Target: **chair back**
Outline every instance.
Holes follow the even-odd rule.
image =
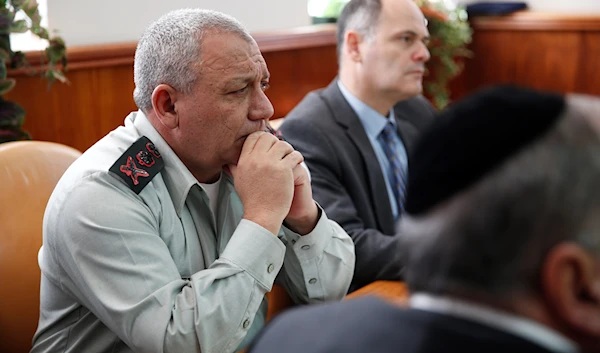
[[[37,259],[38,252],[42,243],[42,221],[47,202],[56,184],[65,171],[82,153],[75,149],[57,143],[37,141],[19,141],[0,144],[0,351],[4,353],[27,353],[31,348],[32,338],[37,326],[39,314],[39,299],[40,271]]]

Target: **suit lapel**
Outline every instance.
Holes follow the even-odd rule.
[[[375,215],[383,233],[388,234],[395,234],[395,223],[390,204],[383,174],[376,155],[360,121],[355,112],[346,100],[339,89],[336,78],[323,92],[323,96],[327,102],[332,113],[336,121],[342,126],[346,128],[346,133],[357,148],[361,154],[367,175],[371,198],[373,202],[371,206],[374,210]]]

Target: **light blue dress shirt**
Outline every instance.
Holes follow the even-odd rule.
[[[397,126],[394,115],[393,107],[390,111],[388,117],[385,117],[360,100],[344,87],[342,83],[338,80],[338,85],[343,96],[348,102],[357,115],[365,131],[374,150],[383,174],[394,219],[398,219],[400,212],[398,208],[398,202],[392,189],[391,182],[393,175],[392,169],[389,161],[383,149],[380,134],[388,123],[392,123],[396,128]],[[408,159],[406,150],[404,144],[397,133],[395,137],[394,149],[398,156],[405,176],[408,176]]]

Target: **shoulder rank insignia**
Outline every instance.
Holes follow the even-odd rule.
[[[137,194],[151,181],[153,177],[161,171],[164,166],[164,162],[161,155],[152,142],[147,137],[142,136],[124,152],[122,156],[111,166],[109,170],[117,175]]]

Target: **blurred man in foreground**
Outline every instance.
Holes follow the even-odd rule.
[[[411,293],[408,308],[369,298],[293,311],[276,318],[254,344],[252,352],[271,353],[285,347],[286,353],[387,352],[425,353],[430,352],[525,352],[532,353],[600,351],[600,99],[573,95],[567,97],[509,87],[501,87],[480,92],[443,112],[417,146],[409,180],[406,204],[407,215],[400,223],[407,274],[406,281]],[[303,336],[285,337],[283,333],[302,327]]]

